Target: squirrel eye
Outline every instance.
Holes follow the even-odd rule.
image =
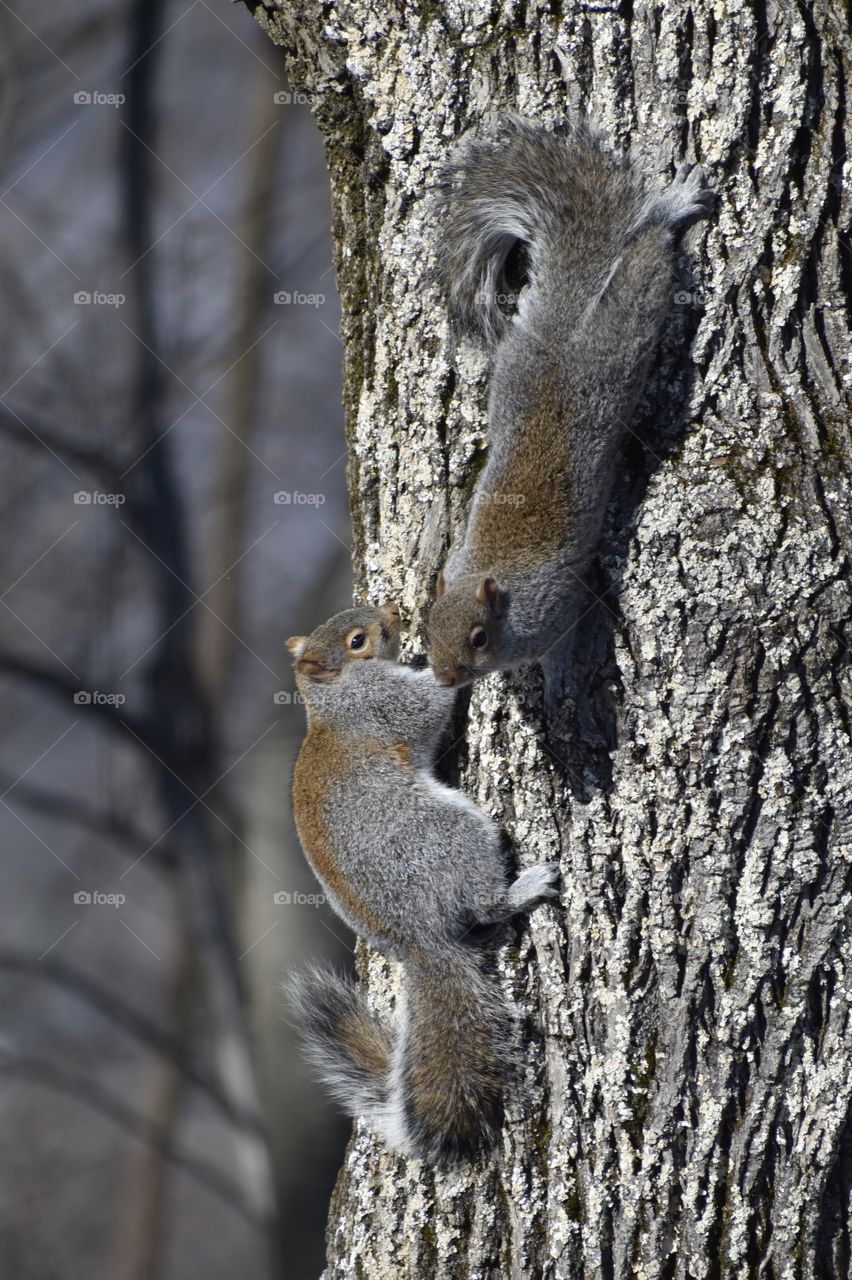
[[[488,634],[484,627],[477,626],[470,632],[470,643],[473,648],[481,650],[485,648],[488,644]]]
[[[352,650],[360,650],[366,642],[366,633],[359,631],[353,634],[349,639],[349,648]]]

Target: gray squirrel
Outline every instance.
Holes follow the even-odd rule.
[[[362,1118],[394,1148],[445,1167],[493,1145],[501,1118],[503,1088],[510,1067],[507,1046],[510,1011],[489,969],[489,944],[498,925],[557,896],[558,863],[539,864],[510,879],[499,828],[464,794],[441,783],[432,771],[438,746],[452,714],[455,692],[436,684],[432,672],[395,663],[400,615],[389,607],[342,612],[311,634],[288,640],[309,724],[293,774],[293,812],[302,847],[333,908],[358,935],[404,967],[404,1005],[393,1026],[374,1018],[350,979],[318,966],[290,980],[289,993],[305,1038],[307,1051],[334,1096],[351,1115]],[[357,660],[372,632],[370,660]]]
[[[597,545],[611,487],[616,454],[640,396],[655,347],[673,300],[674,251],[680,232],[709,213],[713,199],[698,169],[684,164],[663,194],[648,193],[634,163],[607,153],[590,124],[581,120],[554,134],[512,116],[489,138],[466,145],[444,178],[438,270],[454,321],[484,338],[491,352],[488,458],[475,487],[462,543],[454,548],[440,576],[427,630],[427,653],[438,682],[450,686],[546,657],[577,623],[584,579]]]

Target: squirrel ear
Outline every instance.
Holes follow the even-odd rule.
[[[502,613],[502,594],[495,579],[487,576],[480,584],[476,593],[476,599],[479,604],[483,605],[487,604],[492,614],[496,617],[500,617]]]
[[[439,598],[445,594],[446,588],[444,575],[443,571],[440,571],[436,583],[436,597]]]
[[[294,658],[294,661],[298,661],[308,641],[308,636],[294,636],[285,641],[285,645]]]

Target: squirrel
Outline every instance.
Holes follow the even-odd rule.
[[[556,134],[511,116],[492,137],[468,144],[443,176],[438,275],[456,326],[482,336],[491,354],[488,458],[475,487],[463,541],[453,549],[439,578],[427,628],[427,653],[438,683],[450,686],[546,657],[576,624],[583,583],[597,545],[613,479],[615,455],[643,389],[650,361],[673,299],[674,252],[680,232],[709,213],[714,199],[698,167],[683,164],[664,194],[648,193],[633,162],[608,154],[591,124],[580,119]]]
[[[333,908],[357,934],[404,967],[404,1008],[393,1026],[374,1018],[351,980],[320,966],[291,978],[288,995],[302,1028],[307,1054],[344,1110],[365,1120],[393,1148],[446,1168],[494,1145],[502,1115],[502,1093],[510,1065],[506,1048],[511,1012],[490,971],[490,944],[503,922],[557,896],[558,863],[537,863],[512,880],[500,830],[466,795],[441,783],[432,772],[438,745],[451,717],[455,692],[436,684],[431,671],[395,663],[394,645],[374,645],[373,661],[355,660],[363,646],[352,647],[354,617],[358,636],[389,623],[386,609],[342,612],[308,637],[295,637],[286,643],[295,659],[296,680],[307,710],[308,727],[293,774],[293,812],[302,847]]]

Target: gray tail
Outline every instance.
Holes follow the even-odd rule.
[[[485,971],[487,956],[472,949],[455,948],[405,961],[407,1009],[395,1073],[395,1085],[400,1091],[403,1124],[409,1149],[424,1159],[444,1167],[472,1157],[495,1144],[501,1123],[503,1088],[507,1071],[509,1011],[496,983]]]
[[[448,168],[441,183],[442,207],[439,271],[451,311],[461,327],[481,334],[489,343],[497,340],[518,307],[520,290],[527,284],[542,284],[541,275],[555,265],[564,290],[566,272],[570,272],[572,292],[586,297],[595,292],[598,274],[612,267],[612,244],[622,242],[643,201],[640,181],[630,163],[603,150],[595,130],[586,119],[578,119],[559,132],[552,133],[512,115],[490,136],[463,145],[458,157]]]
[[[350,978],[324,966],[316,966],[290,978],[286,988],[286,994],[300,1024],[306,1056],[337,1102],[353,1117],[363,1116],[375,1124],[386,1108],[394,1036],[366,1008]]]
[[[506,1073],[509,1012],[495,981],[484,972],[487,959],[483,953],[450,945],[433,955],[405,959],[406,1008],[399,1031],[395,1034],[370,1014],[351,979],[324,967],[315,967],[290,979],[286,992],[300,1024],[306,1056],[337,1102],[353,1117],[362,1118],[392,1147],[446,1168],[495,1145],[502,1117],[502,1095]]]

